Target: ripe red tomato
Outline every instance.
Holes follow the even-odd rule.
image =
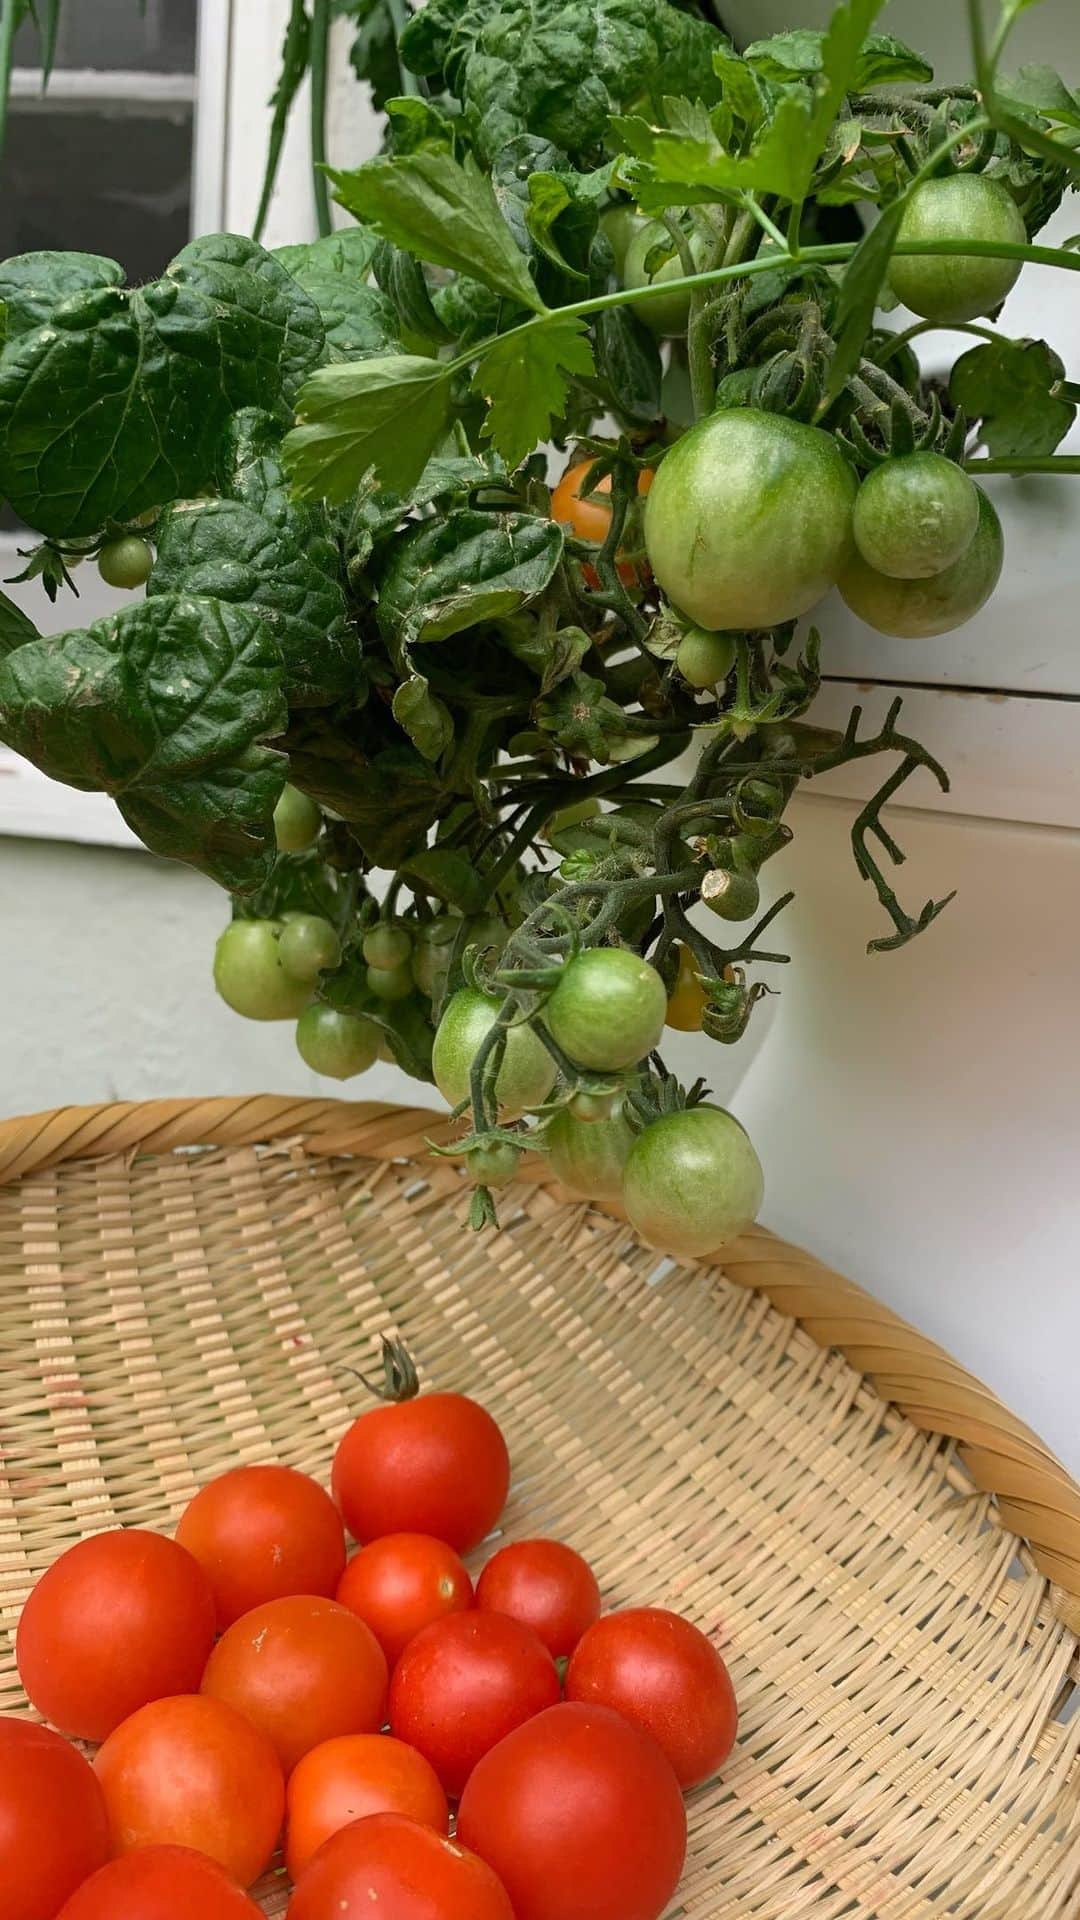
[[[603,543],[611,523],[611,510],[604,500],[592,496],[611,495],[611,475],[606,475],[582,499],[581,490],[595,462],[590,458],[570,465],[551,493],[550,518],[557,523],[568,527],[576,538],[599,545]],[[640,572],[632,561],[620,560],[618,571],[620,580],[627,586],[637,584]],[[637,494],[642,497],[649,492],[655,476],[653,469],[645,468],[638,475]],[[589,563],[583,569],[586,584],[595,590],[600,584],[596,571]],[[643,565],[642,572],[648,578],[648,567]]]
[[[449,1616],[424,1629],[406,1648],[391,1678],[390,1723],[394,1735],[417,1748],[430,1762],[449,1796],[458,1797],[478,1760],[512,1730],[560,1698],[559,1676],[549,1652],[529,1629],[501,1615],[471,1612]]]
[[[105,1798],[114,1855],[153,1845],[178,1845],[205,1853],[247,1888],[270,1862],[280,1831],[284,1805],[284,1780],[271,1742],[229,1705],[198,1694],[151,1702],[117,1728],[99,1750],[93,1763]]]
[[[134,1711],[153,1699],[196,1689],[215,1633],[213,1601],[205,1576],[191,1556],[172,1541],[148,1531],[130,1529],[101,1534],[78,1543],[61,1555],[37,1582],[24,1607],[17,1632],[16,1657],[23,1686],[36,1709],[64,1733],[99,1742]]]
[[[407,1644],[424,1627],[448,1614],[467,1610],[473,1602],[472,1580],[456,1552],[441,1540],[415,1533],[386,1534],[363,1547],[348,1564],[337,1591],[338,1600],[365,1621],[379,1642],[392,1669]]]
[[[737,1725],[737,1703],[726,1665],[707,1637],[683,1617],[662,1609],[640,1608],[608,1614],[588,1630],[572,1657],[566,1677],[567,1699],[612,1708],[650,1734],[662,1748],[684,1789],[699,1783],[717,1771],[733,1748]]]
[[[509,1616],[531,1628],[555,1658],[569,1656],[588,1627],[601,1615],[600,1589],[588,1563],[575,1551],[559,1542],[541,1539],[510,1543],[499,1551],[484,1568],[477,1584],[476,1603],[479,1609]]]
[[[212,1481],[195,1496],[179,1520],[175,1537],[202,1564],[214,1592],[220,1630],[262,1602],[297,1594],[332,1597],[345,1564],[345,1543],[340,1519],[328,1494],[311,1477],[281,1465],[239,1467]]]
[[[348,1528],[358,1542],[367,1542],[389,1533],[420,1532],[445,1541],[461,1554],[477,1544],[496,1524],[506,1499],[510,1468],[505,1439],[489,1413],[466,1395],[438,1392],[375,1407],[358,1418],[346,1432],[335,1454],[332,1477],[333,1491]]]
[[[69,1742],[46,1728],[8,1717],[0,1717],[0,1883],[4,1920],[53,1920],[66,1897],[104,1862],[108,1854],[108,1824],[101,1789],[90,1766]]]
[[[433,1769],[418,1751],[387,1734],[361,1734],[329,1740],[301,1759],[287,1785],[285,1859],[290,1877],[295,1881],[319,1847],[338,1829],[374,1814],[393,1812],[445,1835],[450,1824],[446,1796]]]
[[[397,1814],[375,1814],[338,1831],[319,1850],[301,1876],[289,1907],[289,1920],[340,1920],[343,1914],[377,1912],[380,1920],[515,1920],[509,1898],[490,1868],[455,1842]]]
[[[184,1847],[147,1847],[115,1859],[82,1884],[59,1913],[58,1920],[197,1920],[262,1920],[262,1910],[222,1869],[205,1855]]]
[[[562,1703],[519,1727],[479,1762],[462,1796],[457,1827],[459,1840],[489,1862],[508,1890],[516,1920],[659,1920],[678,1884],[685,1856],[686,1816],[681,1793],[671,1767],[653,1740],[609,1709]]]
[[[384,1721],[388,1679],[387,1662],[371,1630],[345,1607],[320,1597],[290,1596],[252,1609],[226,1631],[211,1654],[202,1682],[202,1693],[232,1706],[265,1735],[274,1748],[286,1776],[310,1749],[338,1735],[378,1731]]]

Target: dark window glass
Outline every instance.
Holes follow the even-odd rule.
[[[57,67],[172,72],[194,72],[197,0],[147,0],[141,9],[138,0],[62,0],[56,59]],[[39,62],[40,40],[32,21],[25,22],[16,38],[15,65],[35,68]]]

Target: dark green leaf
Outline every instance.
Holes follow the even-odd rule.
[[[357,78],[371,85],[373,106],[380,113],[388,100],[402,93],[402,81],[393,14],[386,0],[349,0],[348,13],[357,25],[358,30],[350,48],[350,60]]]
[[[38,638],[38,633],[33,621],[0,589],[0,660],[28,642]]]
[[[609,405],[629,420],[647,425],[656,420],[662,412],[661,395],[663,369],[656,336],[628,306],[606,309],[596,315],[593,324],[597,376]]]
[[[422,266],[414,257],[384,240],[379,242],[373,265],[378,284],[390,302],[401,329],[438,345],[446,343],[452,336],[439,317],[434,307]]]
[[[124,273],[118,263],[102,256],[76,252],[53,252],[39,251],[15,256],[0,264],[0,298],[7,304],[6,333],[9,340],[48,322],[55,308],[70,296],[85,291],[123,283]]]
[[[483,431],[512,469],[537,445],[548,437],[552,423],[564,412],[570,376],[586,377],[593,372],[593,355],[585,323],[580,319],[566,319],[509,334],[493,342],[476,369],[473,385],[489,404]]]
[[[433,847],[412,855],[404,865],[405,874],[419,882],[446,905],[468,914],[479,912],[485,904],[488,892],[487,884],[475,865],[466,855],[444,847]]]
[[[297,398],[297,416],[301,424],[286,436],[283,446],[284,462],[298,496],[342,502],[354,491],[367,471],[374,467],[383,486],[405,495],[418,480],[451,415],[451,377],[442,363],[419,357],[400,355],[322,368],[312,375]]]
[[[273,250],[273,257],[304,286],[311,276],[320,281],[329,273],[340,275],[354,282],[360,282],[368,277],[379,238],[358,223],[311,242],[282,246]]]
[[[446,152],[454,151],[454,120],[431,101],[414,96],[405,96],[386,102],[386,112],[389,125],[389,146],[394,154],[403,154],[425,149]]]
[[[450,714],[443,702],[431,695],[427,679],[415,673],[399,684],[393,696],[392,714],[424,759],[433,762],[439,760],[453,740],[453,722]]]
[[[993,457],[1034,456],[1052,453],[1073,424],[1077,406],[1053,390],[1065,377],[1065,366],[1044,340],[1001,340],[977,346],[957,359],[950,377],[950,399],[972,419],[981,420],[980,439]]]
[[[836,346],[820,411],[825,411],[838,396],[857,364],[872,324],[879,296],[888,268],[903,212],[904,201],[900,197],[884,209],[876,223],[866,234],[849,261],[842,280],[834,328]]]
[[[924,57],[890,34],[868,35],[862,43],[850,85],[854,91],[860,92],[894,84],[924,84],[933,79],[933,67]],[[743,58],[767,81],[782,84],[818,73],[822,70],[825,33],[806,29],[798,29],[749,44]]]
[[[266,881],[275,856],[272,814],[288,765],[262,742],[285,730],[281,659],[264,622],[247,609],[182,596],[135,603],[85,629],[27,642],[0,664],[0,737],[52,777],[84,790],[110,792],[127,822],[151,850],[195,865],[232,890],[242,891]]]
[[[519,624],[509,620],[500,626],[499,639],[502,646],[536,675],[540,683],[539,692],[544,696],[576,670],[592,646],[590,636],[577,626],[566,626],[549,631],[532,617],[526,617]]]
[[[425,260],[475,278],[519,304],[538,312],[544,308],[525,261],[501,215],[490,181],[468,157],[464,166],[446,154],[422,150],[408,155],[376,159],[349,173],[330,172],[339,202],[397,246]]]
[[[415,527],[399,539],[384,577],[377,611],[384,633],[399,645],[441,641],[479,623],[511,613],[547,588],[563,550],[563,531],[548,519],[517,512],[492,512],[463,507]]]
[[[346,820],[367,858],[376,866],[395,869],[406,855],[421,847],[446,795],[432,768],[409,744],[371,751],[367,739],[356,737],[355,726],[330,726],[319,717],[300,716],[301,725],[291,727],[287,742],[291,776],[306,792]]]
[[[994,86],[997,96],[1015,109],[1072,127],[1080,127],[1080,94],[1070,89],[1052,67],[1033,64],[1024,66],[1011,78],[1000,77]]]

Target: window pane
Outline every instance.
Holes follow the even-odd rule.
[[[142,10],[138,0],[62,0],[56,62],[57,67],[186,72],[194,72],[197,0],[146,0]],[[34,68],[39,64],[40,43],[35,26],[27,20],[16,38],[15,65]]]

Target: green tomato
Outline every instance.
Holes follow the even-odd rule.
[[[734,665],[736,656],[736,642],[730,634],[710,632],[700,628],[690,628],[680,642],[676,655],[676,665],[679,672],[689,685],[701,689],[709,689],[726,680]]]
[[[568,1107],[561,1109],[548,1124],[545,1135],[552,1168],[561,1182],[574,1193],[597,1199],[617,1197],[621,1192],[623,1169],[636,1137],[619,1105],[608,1117],[587,1121],[580,1118]]]
[[[611,246],[617,275],[622,280],[627,252],[632,241],[641,229],[643,218],[628,201],[607,207],[600,215],[599,226]]]
[[[558,1046],[578,1067],[607,1073],[635,1065],[657,1046],[665,1024],[667,993],[659,972],[629,948],[600,947],[582,951],[567,963],[544,1009],[544,1021]]]
[[[449,970],[453,946],[462,921],[456,915],[443,915],[417,925],[411,959],[413,978],[418,989],[430,999],[434,999],[444,986]]]
[[[679,255],[675,253],[651,274],[646,269],[646,259],[655,246],[672,244],[670,233],[662,221],[648,221],[631,236],[625,252],[621,276],[627,288],[653,287],[685,277],[685,270]],[[689,289],[683,289],[631,303],[634,311],[655,335],[665,338],[686,335],[691,297]],[[696,266],[700,268],[706,258],[707,244],[701,235],[693,233],[690,240],[691,250]]]
[[[399,966],[383,967],[369,964],[366,971],[366,981],[369,989],[376,998],[389,1003],[401,1001],[409,997],[413,991],[414,984],[411,966],[407,963]]]
[[[337,933],[329,921],[322,916],[301,912],[288,912],[283,917],[285,923],[279,942],[279,958],[286,972],[296,979],[307,982],[313,981],[320,971],[338,966],[341,955],[341,947]]]
[[[856,553],[838,583],[845,602],[857,616],[879,632],[898,637],[925,638],[951,631],[972,618],[989,599],[1001,574],[1004,550],[1002,528],[990,498],[978,487],[979,520],[975,536],[959,560],[936,575],[923,579],[899,580],[874,570]]]
[[[477,1051],[500,1010],[501,1000],[474,988],[462,988],[449,1000],[436,1031],[432,1060],[433,1077],[442,1096],[452,1108],[469,1096],[471,1067]],[[527,1024],[510,1027],[495,1089],[499,1106],[506,1118],[518,1118],[525,1109],[543,1105],[555,1081],[556,1067],[544,1044]]]
[[[469,1177],[474,1185],[498,1189],[509,1185],[516,1177],[522,1155],[521,1150],[504,1141],[496,1141],[486,1146],[473,1148],[466,1155],[466,1169]]]
[[[408,962],[412,949],[412,937],[405,928],[380,920],[364,934],[362,942],[363,957],[371,966],[381,969],[395,969],[403,966]]]
[[[153,568],[153,553],[148,543],[138,535],[124,535],[108,542],[102,547],[98,556],[98,569],[102,579],[109,585],[116,588],[132,590],[145,584]]]
[[[572,1095],[568,1104],[568,1110],[576,1120],[584,1124],[594,1124],[610,1117],[614,1108],[621,1102],[621,1095],[615,1091],[608,1093],[593,1092],[583,1088],[578,1090]]]
[[[698,625],[710,631],[763,629],[795,618],[813,606],[836,581],[852,550],[852,509],[858,484],[833,437],[823,430],[755,409],[733,409],[711,415],[682,437],[662,460],[645,504],[644,531],[646,551],[655,577],[673,604]]]
[[[273,817],[276,842],[279,851],[290,853],[303,852],[312,846],[320,831],[322,818],[319,807],[312,799],[287,782],[275,807]]]
[[[945,241],[958,248],[954,254],[917,256],[892,255],[888,281],[896,297],[915,314],[943,324],[965,322],[996,311],[1015,283],[1023,265],[1019,260],[963,254],[963,241],[1026,244],[1026,226],[1015,202],[1003,183],[983,174],[968,173],[924,181],[904,207],[896,242]]]
[[[978,489],[968,475],[952,461],[935,452],[918,452],[886,462],[871,472],[859,488],[852,517],[855,543],[862,560],[877,571],[901,579],[926,578],[939,573],[961,558],[974,539],[979,519]]]
[[[362,1016],[340,1011],[316,1001],[304,1009],[297,1024],[296,1040],[299,1053],[309,1067],[318,1074],[342,1080],[366,1071],[373,1065],[379,1053],[380,1033],[377,1025]]]
[[[285,925],[279,920],[234,920],[223,932],[216,943],[213,969],[215,988],[231,1009],[245,1017],[258,1020],[296,1019],[310,999],[310,985],[287,973],[281,961],[280,942]]]
[[[745,1130],[728,1111],[703,1105],[660,1116],[636,1137],[623,1170],[622,1196],[631,1225],[646,1243],[677,1259],[710,1256],[748,1228],[756,1218],[764,1194],[761,1164]]]

